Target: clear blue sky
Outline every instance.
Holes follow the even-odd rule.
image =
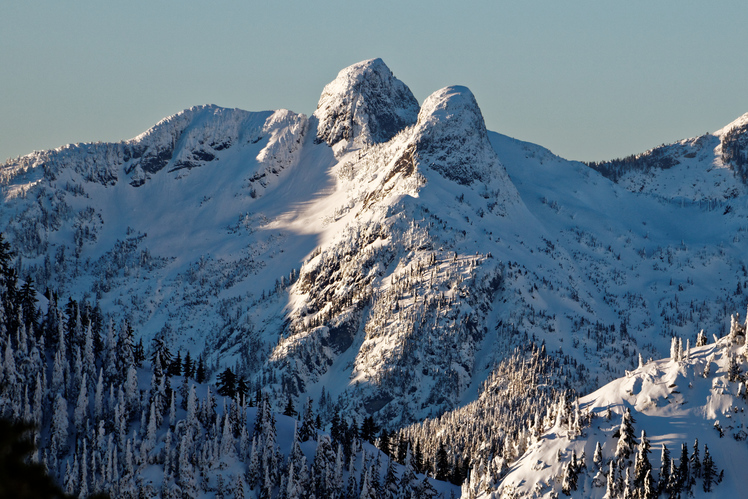
[[[0,160],[73,142],[126,140],[142,132],[163,118],[193,105],[210,103],[249,110],[286,108],[308,114],[313,113],[321,90],[345,65],[380,56],[421,102],[432,92],[449,84],[470,86],[491,130],[543,145],[566,159],[599,160],[640,152],[657,145],[715,130],[748,111],[748,3],[744,0],[676,0],[560,1],[556,0],[468,1],[250,1],[65,1],[0,0]]]

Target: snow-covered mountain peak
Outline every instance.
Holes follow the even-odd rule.
[[[337,77],[324,88],[314,115],[319,121],[317,141],[324,142],[340,151],[388,141],[402,129],[416,122],[419,108],[417,101],[408,87],[395,77],[383,61],[378,58],[360,62],[341,70]]]
[[[714,132],[713,136],[722,137],[728,133],[735,129],[746,127],[748,124],[748,113],[746,113],[741,116],[735,120],[724,127]]]
[[[474,95],[466,86],[449,86],[434,92],[425,100],[419,113],[415,132],[418,161],[421,165],[428,166],[447,178],[461,184],[468,185],[475,181],[487,182],[492,171],[504,171],[489,141],[483,117]]]

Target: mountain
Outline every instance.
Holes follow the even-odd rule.
[[[478,103],[468,88],[454,85],[434,92],[419,106],[409,89],[378,58],[345,68],[323,91],[313,117],[286,111],[251,112],[208,106],[193,107],[166,119],[136,138],[119,143],[70,145],[10,160],[0,167],[0,228],[19,254],[13,264],[21,277],[58,294],[60,309],[69,296],[83,309],[97,309],[120,330],[127,321],[149,349],[155,338],[202,358],[213,375],[228,367],[249,376],[253,390],[264,389],[279,410],[289,393],[298,402],[313,397],[328,422],[336,410],[362,418],[369,414],[390,430],[442,414],[478,400],[485,382],[519,348],[542,344],[550,359],[575,366],[566,388],[588,393],[636,366],[639,356],[658,358],[666,353],[672,335],[688,336],[701,329],[720,335],[727,332],[726,312],[743,308],[748,279],[743,242],[748,232],[745,178],[746,117],[718,132],[666,146],[623,160],[591,165],[564,160],[541,147],[486,130]]]

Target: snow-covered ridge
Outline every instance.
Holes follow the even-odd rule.
[[[748,184],[748,112],[726,126],[712,133],[656,147],[642,153],[608,161],[589,164],[592,168],[631,191],[648,193],[668,200],[701,203],[721,202],[732,199],[745,192]]]
[[[317,136],[318,142],[324,142],[340,151],[388,141],[404,128],[415,123],[419,107],[415,98],[407,86],[395,77],[382,60],[377,58],[358,63],[341,70],[337,77],[324,88],[314,115],[319,121]]]
[[[741,116],[735,120],[724,127],[714,132],[713,135],[721,138],[722,137],[731,131],[737,128],[741,128],[748,125],[748,113],[746,113]]]
[[[636,369],[570,405],[553,407],[549,411],[551,428],[538,438],[530,437],[525,444],[528,450],[487,493],[479,493],[477,497],[558,497],[562,492],[573,497],[606,498],[628,497],[634,491],[642,494],[645,488],[667,495],[677,490],[691,497],[740,497],[744,495],[744,473],[740,466],[748,457],[748,450],[743,442],[748,435],[748,400],[746,396],[745,373],[748,368],[748,345],[745,340],[745,326],[733,316],[731,334],[708,345],[703,330],[696,339],[697,346],[691,346],[689,340],[674,338],[670,358],[644,362]],[[462,491],[474,493],[481,478],[475,477]],[[707,476],[705,454],[708,448],[714,467]],[[643,442],[652,447],[646,463],[642,456]],[[691,453],[690,462],[683,463],[682,445]]]
[[[5,188],[6,198],[26,191],[31,186],[30,181],[36,181],[43,176],[52,181],[61,176],[68,178],[67,170],[81,175],[85,180],[111,186],[117,183],[122,176],[128,177],[132,186],[139,187],[150,177],[164,169],[171,172],[199,167],[218,159],[229,148],[252,146],[266,137],[271,137],[267,143],[263,143],[266,149],[256,159],[261,163],[268,164],[267,170],[277,172],[294,163],[294,151],[298,152],[308,125],[308,117],[285,110],[259,113],[208,105],[192,107],[162,120],[147,131],[130,140],[117,143],[84,143],[67,145],[53,150],[36,152],[8,162],[0,168],[0,180],[9,185]]]

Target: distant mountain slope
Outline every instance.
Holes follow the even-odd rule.
[[[633,192],[644,192],[672,200],[678,200],[685,203],[721,203],[744,194],[748,179],[748,113],[715,133],[660,146],[640,154],[610,161],[590,164],[592,168]]]
[[[0,166],[0,228],[20,253],[14,264],[22,276],[100,308],[116,321],[127,318],[147,344],[155,337],[204,357],[211,372],[234,365],[280,405],[285,393],[323,401],[322,417],[331,418],[335,409],[375,415],[379,422],[393,427],[437,415],[473,401],[496,364],[507,358],[528,336],[546,344],[549,356],[572,359],[580,365],[575,389],[589,391],[634,367],[638,352],[657,358],[666,353],[671,336],[702,329],[720,334],[728,330],[723,311],[741,307],[748,285],[744,239],[748,233],[746,189],[729,167],[742,154],[741,122],[720,134],[689,140],[656,153],[664,168],[623,170],[615,183],[589,167],[557,157],[544,148],[486,130],[478,104],[469,89],[455,85],[434,92],[420,107],[404,85],[376,58],[344,69],[324,91],[312,118],[285,110],[254,113],[211,106],[195,107],[166,119],[135,139],[115,144],[79,144],[24,156]]]

